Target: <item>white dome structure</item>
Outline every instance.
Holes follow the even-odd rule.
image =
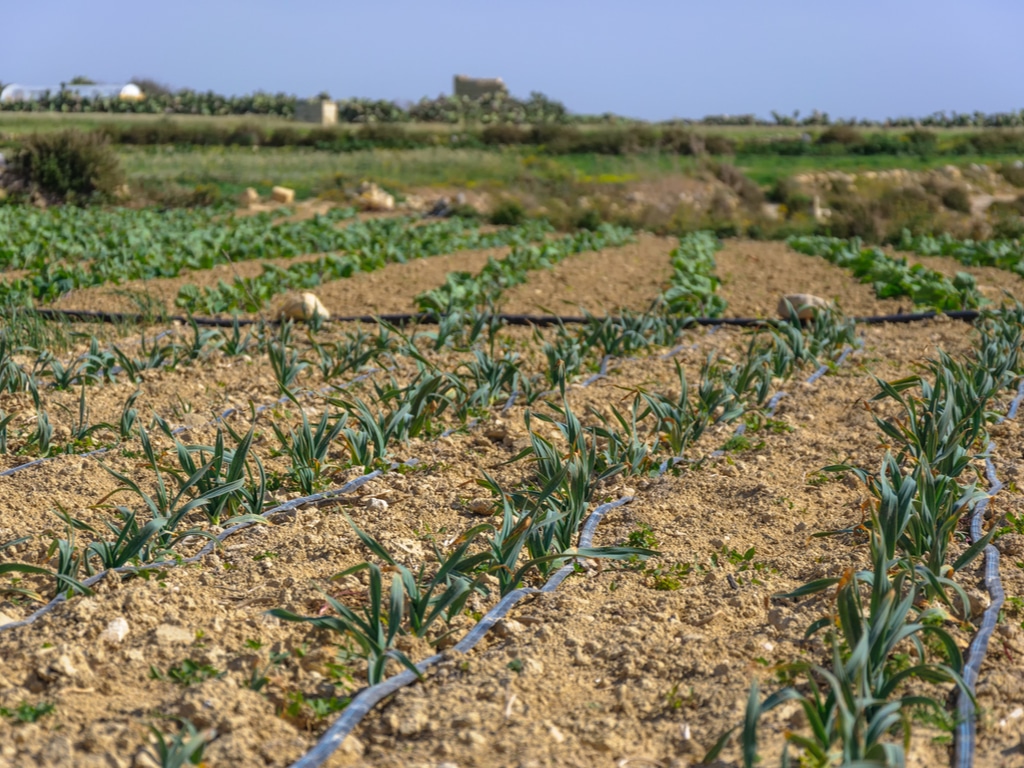
[[[145,98],[141,89],[133,83],[126,84],[63,84],[63,90],[76,94],[82,98],[97,99],[107,98],[136,101]],[[53,86],[30,86],[18,84],[9,84],[0,91],[0,103],[20,101],[35,101],[41,99],[45,93],[56,94],[62,90],[61,84]]]

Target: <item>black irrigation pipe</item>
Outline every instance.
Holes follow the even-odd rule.
[[[967,650],[963,673],[963,679],[969,691],[974,693],[981,668],[1005,598],[999,571],[999,550],[990,543],[985,549],[984,585],[990,596],[990,603],[984,612],[981,623]],[[957,697],[958,724],[955,733],[955,747],[953,764],[955,768],[973,768],[976,754],[976,707],[971,697],[959,691]],[[1004,486],[996,474],[996,469],[991,456],[996,447],[994,442],[989,442],[986,452],[986,476],[990,484],[987,494],[974,508],[970,522],[971,539],[976,542],[984,536],[983,521],[990,501]],[[997,423],[1014,418],[1024,398],[1024,381],[1022,381],[1006,415],[999,418]]]
[[[349,703],[342,714],[327,730],[312,749],[292,764],[289,768],[316,768],[326,762],[363,718],[383,699],[419,679],[410,669],[404,671],[378,684],[362,689]],[[523,598],[530,595],[553,592],[574,570],[573,563],[561,567],[541,588],[519,588],[505,595],[473,628],[452,650],[465,654],[476,645],[496,623],[506,616],[510,609]],[[600,506],[593,511],[584,525],[579,538],[578,548],[590,547],[597,525],[608,511],[632,501],[633,497],[627,496]],[[446,658],[446,653],[433,655],[415,665],[421,674]]]
[[[219,327],[249,326],[260,323],[279,324],[281,320],[273,319],[202,317],[192,317],[179,315],[155,316],[138,313],[115,313],[81,310],[61,310],[42,308],[32,311],[48,319],[63,319],[86,322],[117,323],[194,323],[198,326]],[[852,317],[857,324],[908,323],[932,319],[940,316],[972,322],[982,314],[979,310],[953,310],[941,311],[929,310],[924,312]],[[383,321],[396,325],[419,324],[437,324],[442,316],[432,313],[390,313],[392,314],[336,316],[325,322],[344,323],[350,322],[375,323]],[[585,324],[591,321],[593,317],[496,313],[493,317],[510,326],[542,326]],[[775,322],[766,318],[696,317],[689,320],[692,326],[710,326],[765,327]]]
[[[222,531],[214,541],[210,541],[195,555],[181,560],[161,561],[138,566],[124,566],[99,572],[82,582],[83,586],[90,587],[102,580],[111,573],[136,573],[163,568],[172,568],[196,562],[214,551],[215,547],[230,536],[256,524],[255,522],[243,522]],[[291,510],[304,504],[343,495],[356,490],[366,483],[382,474],[379,469],[374,472],[355,478],[339,488],[304,497],[297,498],[266,511],[261,516],[265,518]],[[0,625],[0,632],[8,631],[31,624],[67,600],[67,591],[62,591],[55,598],[24,619]]]

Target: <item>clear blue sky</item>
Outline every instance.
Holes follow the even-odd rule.
[[[1019,0],[721,0],[562,0],[501,2],[374,0],[359,2],[316,0],[178,0],[174,2],[122,2],[118,0],[9,0],[1,10],[0,81],[36,85],[55,84],[79,74],[110,83],[145,75],[174,86],[236,94],[262,90],[308,96],[327,89],[335,98],[353,96],[408,100],[450,92],[452,75],[502,76],[515,96],[541,91],[579,113],[611,112],[650,120],[720,114],[827,111],[834,117],[921,116],[936,111],[1006,111],[1024,108],[1024,3]]]

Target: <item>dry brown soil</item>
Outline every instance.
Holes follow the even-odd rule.
[[[669,255],[678,242],[674,239],[640,234],[636,243],[617,248],[573,255],[551,269],[530,274],[528,281],[505,292],[501,300],[503,310],[510,313],[574,315],[582,310],[615,312],[621,309],[640,311],[648,309],[652,301],[667,287],[672,271]]]
[[[968,353],[974,338],[969,324],[941,320],[906,326],[866,326],[864,351],[813,385],[802,384],[810,368],[784,383],[776,422],[747,434],[751,444],[673,474],[610,480],[594,503],[630,494],[635,500],[607,515],[594,544],[621,544],[643,524],[650,527],[661,556],[641,568],[589,563],[552,595],[524,600],[475,650],[463,656],[453,654],[416,684],[373,710],[329,765],[390,766],[678,766],[693,765],[723,731],[739,723],[752,677],[771,691],[774,665],[802,658],[828,662],[821,639],[802,640],[804,627],[830,610],[828,595],[774,602],[770,595],[865,564],[864,540],[853,534],[819,539],[811,534],[854,526],[862,519],[863,487],[818,471],[841,460],[874,469],[885,452],[864,402],[878,391],[874,378],[907,376],[939,347],[956,356]],[[347,514],[411,568],[430,562],[430,552],[482,520],[468,502],[487,495],[476,484],[485,470],[510,489],[529,479],[529,466],[506,462],[528,443],[522,401],[502,416],[497,405],[476,428],[396,446],[393,460],[419,459],[416,468],[388,472],[341,502],[303,508],[241,533],[199,564],[141,577],[103,580],[92,597],[76,597],[29,627],[0,632],[0,707],[52,703],[56,709],[33,724],[0,719],[0,768],[35,766],[125,767],[150,765],[141,755],[151,726],[174,730],[165,716],[183,717],[219,733],[205,753],[208,766],[284,766],[307,750],[335,716],[318,717],[305,701],[343,695],[365,684],[364,665],[340,653],[340,636],[266,615],[274,606],[313,616],[327,610],[323,590],[356,609],[364,603],[364,577],[329,578],[369,557],[343,515]],[[64,456],[0,480],[0,542],[31,535],[31,542],[0,552],[0,559],[53,565],[46,549],[52,537],[67,535],[56,508],[98,529],[113,516],[111,503],[138,506],[104,467],[152,481],[135,440],[98,457]],[[148,373],[139,386],[123,380],[88,389],[91,421],[115,421],[128,394],[143,390],[136,407],[147,423],[154,410],[172,423],[195,426],[184,440],[209,445],[215,432],[203,423],[229,405],[271,403],[279,394],[267,359],[215,355],[194,364]],[[780,291],[804,291],[838,300],[846,311],[864,315],[892,310],[836,267],[773,244],[730,242],[717,256],[731,315],[772,315]],[[979,766],[1022,765],[1019,708],[1024,707],[1024,610],[1012,603],[997,633],[980,682]],[[689,331],[673,359],[653,354],[613,363],[607,378],[568,391],[569,406],[589,424],[636,387],[677,393],[676,359],[692,381],[709,351],[740,359],[750,336],[745,331]],[[619,305],[599,266],[605,253],[578,256],[559,265],[564,283],[545,275],[545,295],[556,298],[559,285],[590,310]],[[259,417],[254,447],[272,477],[283,477],[288,468],[269,423],[296,426],[298,411],[291,405]],[[947,733],[926,722],[914,722],[910,765],[948,765]],[[1021,424],[1015,422],[993,429],[1000,476],[1021,483]],[[777,764],[784,729],[804,727],[791,706],[767,717],[761,739],[765,765]],[[1023,595],[1024,536],[1002,538],[1007,594]],[[78,392],[43,391],[43,403],[63,438],[77,411]],[[1,394],[0,409],[19,414],[10,430],[16,452],[36,413],[27,395]],[[537,344],[527,329],[509,329],[502,337],[532,371],[544,364]],[[1024,499],[1014,483],[993,499],[993,514],[1022,513]],[[720,426],[691,448],[689,458],[709,457],[732,433]],[[340,443],[330,452],[332,487],[360,473],[342,467],[347,453]],[[35,608],[33,602],[10,594],[0,599],[0,613],[17,620]],[[175,682],[170,672],[187,660],[204,666],[211,679]],[[387,375],[406,383],[417,373],[416,361],[400,357]],[[643,239],[637,247],[667,261],[668,243]],[[455,369],[468,355],[426,353],[441,366]],[[336,396],[369,398],[374,388],[367,380]],[[321,373],[311,369],[298,380],[302,389],[323,387]],[[270,504],[300,495],[285,477]],[[495,603],[494,591],[469,603],[475,616]],[[402,643],[415,659],[433,652],[425,641]],[[115,619],[127,621],[128,634],[118,641],[106,633]],[[966,589],[978,591],[979,567],[959,576]],[[322,397],[304,400],[313,419],[326,406]],[[965,647],[969,630],[949,621],[947,627]],[[455,638],[474,623],[468,614],[454,621]],[[398,279],[374,283],[373,296],[382,296]],[[740,765],[738,749],[729,746],[723,765]],[[0,455],[0,470],[30,457]],[[334,327],[323,333],[336,340],[353,327]],[[244,413],[231,422],[246,429]],[[79,531],[80,546],[94,535]],[[754,548],[748,562],[735,557]]]

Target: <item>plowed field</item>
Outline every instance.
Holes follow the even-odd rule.
[[[0,562],[59,568],[58,540],[89,565],[73,571],[79,581],[104,568],[88,545],[113,541],[133,511],[141,528],[151,517],[162,477],[171,498],[188,477],[158,415],[202,467],[220,438],[232,447],[252,429],[249,470],[260,464],[266,477],[263,512],[306,496],[281,436],[326,416],[366,435],[353,405],[358,399],[384,413],[405,389],[444,372],[472,382],[477,352],[516,360],[521,375],[536,377],[532,403],[513,382],[468,405],[461,418],[442,398],[428,399],[431,421],[417,435],[392,440],[367,463],[358,461],[350,438],[338,434],[313,467],[315,493],[373,474],[353,491],[284,509],[241,531],[194,563],[175,565],[228,527],[233,508],[212,521],[199,505],[184,515],[174,555],[122,561],[139,571],[109,575],[26,626],[2,627],[26,618],[59,591],[51,577],[17,571],[0,577],[0,766],[119,768],[154,765],[152,728],[172,735],[185,720],[209,739],[202,759],[210,766],[287,766],[307,752],[369,677],[358,645],[344,634],[271,616],[271,608],[316,618],[335,615],[328,597],[360,613],[372,607],[367,569],[331,578],[368,560],[383,566],[385,601],[395,570],[360,541],[352,522],[413,572],[436,570],[436,552],[450,552],[475,525],[501,523],[486,476],[510,493],[533,486],[530,430],[564,449],[557,427],[539,418],[569,408],[585,426],[614,425],[640,391],[679,396],[677,365],[694,388],[708,358],[742,363],[755,331],[732,328],[682,330],[673,343],[651,344],[605,360],[605,376],[593,377],[603,356],[594,341],[560,396],[542,345],[559,341],[557,329],[507,328],[443,346],[433,325],[386,332],[371,325],[328,324],[318,331],[269,329],[246,350],[227,328],[198,341],[187,326],[103,330],[96,344],[140,356],[158,344],[177,343],[176,362],[60,388],[31,353],[16,350],[10,357],[39,380],[38,403],[29,391],[0,392],[2,414],[13,414],[1,469],[0,528]],[[831,612],[833,591],[785,601],[773,598],[810,581],[866,567],[868,491],[850,475],[820,471],[841,462],[876,471],[887,448],[866,404],[879,392],[878,381],[909,377],[941,350],[958,359],[972,354],[978,334],[971,324],[942,318],[913,324],[857,327],[863,346],[810,384],[816,365],[807,361],[772,382],[778,408],[751,405],[741,418],[710,424],[672,470],[659,472],[665,452],[638,474],[620,473],[594,484],[589,507],[629,496],[597,528],[594,547],[644,546],[658,554],[618,561],[585,556],[557,591],[526,597],[468,654],[450,649],[501,597],[497,570],[480,576],[461,610],[420,637],[403,633],[393,645],[415,662],[442,650],[445,659],[368,714],[327,764],[335,766],[681,766],[697,764],[723,732],[741,723],[752,678],[767,692],[779,687],[778,664],[832,659],[821,634],[804,639],[806,626]],[[502,293],[501,308],[511,313],[601,314],[647,310],[669,283],[671,240],[644,235],[631,245],[573,255]],[[771,317],[782,293],[811,293],[833,301],[848,315],[886,314],[911,308],[899,299],[881,299],[839,267],[779,244],[731,241],[715,257],[728,317]],[[1024,765],[1019,743],[1024,703],[1024,603],[1016,601],[998,627],[978,684],[978,766]],[[323,284],[315,291],[336,316],[416,311],[415,297],[455,271],[477,272],[505,247],[423,258]],[[73,291],[55,307],[133,311],[144,295],[168,312],[182,284],[210,285],[261,269],[256,261],[164,279]],[[1023,514],[1019,420],[991,427],[995,465],[1007,486],[990,502],[990,520]],[[911,721],[908,762],[919,767],[949,764],[951,735],[946,723],[922,716]],[[759,739],[765,766],[777,764],[786,731],[808,728],[801,710],[789,703],[764,716]],[[1024,596],[1024,536],[1014,532],[1000,538],[1006,594]],[[81,324],[56,356],[66,362],[84,359],[98,327]],[[342,360],[342,349],[376,351],[332,372],[319,368],[326,352]],[[955,577],[972,596],[981,596],[981,559]],[[296,400],[282,399],[281,368],[290,353],[303,362],[288,384]],[[963,649],[975,630],[968,621],[948,620],[945,627]],[[120,434],[127,400],[136,392],[137,427]],[[38,442],[41,412],[54,428],[48,452]],[[735,740],[720,754],[721,765],[742,765]],[[159,472],[146,456],[137,425],[150,435]],[[544,583],[536,566],[520,578],[525,587]],[[915,685],[944,701],[953,687]],[[1004,413],[1014,392],[1006,390],[991,407]],[[402,671],[392,659],[385,675]]]

